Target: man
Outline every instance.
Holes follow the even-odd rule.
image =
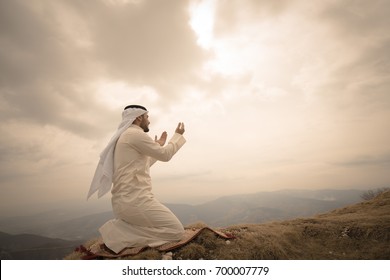
[[[99,230],[106,246],[117,253],[127,247],[148,246],[152,247],[161,245],[167,242],[180,240],[184,232],[183,226],[174,214],[157,200],[153,197],[151,179],[149,171],[149,167],[157,161],[169,161],[178,150],[183,146],[186,141],[183,136],[184,130],[184,123],[179,123],[173,136],[165,147],[167,133],[164,131],[158,140],[156,135],[154,140],[147,135],[150,123],[148,113],[145,107],[137,105],[130,105],[124,109],[122,122],[106,149],[102,152],[101,157],[88,197],[99,189],[99,198],[107,191],[110,180],[113,184],[111,191],[112,195],[112,205],[115,218],[105,223]]]

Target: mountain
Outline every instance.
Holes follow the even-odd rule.
[[[305,217],[325,212],[340,207],[361,201],[362,191],[356,190],[284,190],[272,192],[260,192],[252,194],[235,195],[222,197],[199,205],[173,204],[166,204],[177,216],[181,222],[185,225],[200,221],[212,226],[220,227],[243,223],[261,223],[269,221],[281,220],[299,217]],[[98,235],[98,228],[113,216],[111,211],[102,212],[68,219],[60,219],[65,215],[58,211],[51,214],[49,212],[38,215],[23,217],[15,217],[0,220],[0,230],[6,232],[14,234],[23,233],[30,233],[53,238],[59,238],[67,240],[86,240]]]
[[[19,215],[11,216],[6,216],[0,217],[0,231],[6,232],[12,234],[30,233],[55,238],[55,237],[67,239],[73,239],[64,237],[65,233],[60,236],[50,234],[53,229],[53,225],[94,214],[111,209],[111,203],[106,199],[100,199],[92,203],[84,201],[75,202],[67,201],[58,203],[47,210],[46,211],[23,216]]]
[[[252,194],[236,195],[222,197],[206,203],[194,206],[168,204],[167,206],[176,214],[183,224],[192,223],[198,221],[202,221],[212,226],[226,226],[239,223],[258,223],[275,220],[281,220],[290,218],[310,216],[343,206],[361,201],[360,195],[363,193],[357,190],[285,190],[281,191],[269,192],[260,192]]]
[[[18,260],[39,260],[62,259],[66,255],[73,251],[80,243],[80,240],[72,241],[57,239],[55,239],[29,234],[11,235],[6,233],[0,232],[0,258],[3,260],[9,259]]]
[[[235,238],[227,241],[219,237],[210,231],[202,233],[189,243],[170,252],[171,259],[182,260],[197,260],[201,259],[220,260],[361,260],[390,260],[390,191],[387,191],[370,200],[339,208],[329,212],[304,218],[300,218],[259,224],[249,224],[231,225],[221,230],[234,236]],[[124,257],[128,259],[162,259],[162,253],[152,248],[150,248],[134,256]],[[78,251],[67,255],[64,259],[82,259],[86,253]],[[187,228],[200,228],[206,225],[199,223],[187,226]],[[93,239],[84,244],[86,248],[93,244]]]

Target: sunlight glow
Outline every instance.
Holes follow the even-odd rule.
[[[278,33],[274,31],[281,28],[278,24],[267,22],[256,23],[250,22],[242,26],[238,29],[236,28],[220,37],[214,32],[214,28],[217,4],[216,0],[194,0],[190,5],[190,20],[189,24],[196,34],[198,38],[197,42],[199,46],[208,51],[212,54],[212,58],[207,61],[205,61],[202,76],[207,80],[216,75],[235,78],[242,77],[251,73],[256,74],[264,80],[274,80],[274,68],[282,65],[276,65],[280,58],[275,55],[279,50],[275,44],[275,37]],[[265,81],[264,84],[269,84]]]
[[[210,49],[212,42],[213,38],[214,18],[215,4],[215,0],[205,0],[201,1],[195,1],[191,3],[190,8],[190,16],[191,18],[189,23],[193,30],[194,30],[198,37],[197,43],[204,49]]]
[[[257,75],[262,77],[263,80],[272,79],[273,77],[272,69],[280,65],[280,61],[276,55],[278,52],[280,47],[275,45],[270,39],[269,41],[270,32],[261,26],[252,25],[254,26],[247,25],[245,31],[240,29],[228,36],[221,38],[215,38],[212,46],[214,57],[205,64],[205,70],[212,74],[218,74],[227,77],[239,77],[251,73],[251,75],[257,74]]]

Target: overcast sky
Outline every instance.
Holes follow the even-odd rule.
[[[58,204],[63,201],[90,204],[97,203],[96,195],[86,203],[86,196],[100,153],[120,122],[122,109],[129,104],[142,104],[149,110],[151,137],[166,130],[171,137],[179,120],[185,123],[187,143],[170,162],[157,164],[151,169],[155,196],[163,202],[189,202],[198,198],[284,189],[355,188],[363,189],[390,186],[390,2],[386,0],[324,0],[318,1],[296,0],[209,0],[201,1],[167,0],[156,1],[138,0],[56,0],[0,0],[0,204],[1,216],[32,211],[34,205]]]

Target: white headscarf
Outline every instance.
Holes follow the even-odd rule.
[[[128,108],[122,112],[122,120],[116,132],[109,142],[105,149],[101,152],[99,161],[87,196],[87,199],[98,190],[98,199],[104,195],[111,190],[112,180],[114,169],[114,151],[116,143],[120,136],[134,121],[137,117],[149,112],[142,109],[136,108]]]

